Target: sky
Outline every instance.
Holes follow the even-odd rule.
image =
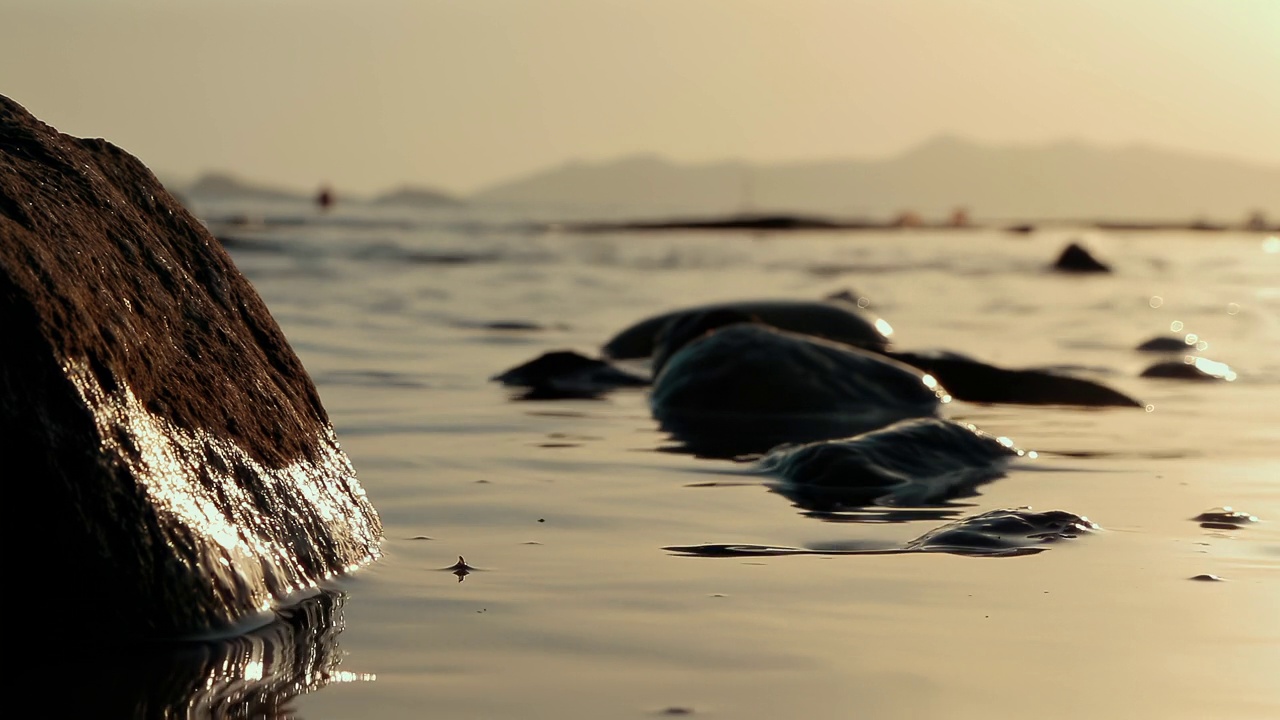
[[[649,152],[680,162],[776,162],[893,156],[942,133],[994,144],[1036,144],[1071,139],[1111,146],[1141,144],[1280,165],[1280,0],[350,0],[0,0],[0,90],[64,133],[107,138],[139,157],[164,178],[188,179],[210,169],[304,190],[324,183],[362,194],[410,183],[462,193],[572,160],[596,161]]]

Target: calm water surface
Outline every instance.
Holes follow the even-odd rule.
[[[305,223],[213,229],[235,239],[232,255],[263,296],[318,385],[337,432],[386,524],[385,559],[335,587],[346,594],[338,679],[292,703],[304,718],[623,718],[685,713],[717,718],[1079,717],[1280,718],[1280,334],[1280,239],[1244,234],[1083,235],[1117,270],[1111,277],[1064,277],[1042,271],[1075,230],[1046,230],[1028,237],[994,232],[583,235],[527,232],[495,213],[446,215],[350,209],[325,217],[288,207],[264,210]],[[554,348],[593,353],[611,334],[644,316],[690,303],[761,297],[813,299],[851,288],[892,324],[902,349],[949,348],[1006,366],[1066,366],[1148,402],[1149,411],[951,404],[944,412],[1039,452],[970,498],[934,512],[935,519],[899,522],[882,513],[815,518],[751,477],[723,474],[733,463],[678,454],[650,417],[644,391],[626,390],[596,401],[518,401],[487,377]],[[667,545],[742,543],[820,548],[884,546],[913,538],[950,518],[1023,505],[1085,514],[1105,530],[1034,556],[996,559],[933,555],[694,558],[664,552]],[[1193,383],[1137,377],[1156,358],[1131,348],[1173,327],[1209,343],[1202,355],[1228,363],[1240,374],[1233,383]],[[1206,529],[1189,518],[1221,504],[1249,511],[1264,521],[1238,530]],[[461,557],[477,569],[461,582],[447,569]],[[540,330],[489,330],[497,322],[531,323]],[[232,210],[212,205],[200,209],[212,219]],[[1191,581],[1205,573],[1225,582]]]

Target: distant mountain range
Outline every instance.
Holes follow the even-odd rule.
[[[1202,216],[1235,220],[1253,212],[1280,215],[1280,167],[1250,164],[1146,147],[1109,149],[1072,142],[1033,147],[994,147],[943,136],[891,159],[800,162],[768,165],[729,162],[695,165],[673,164],[655,156],[638,156],[600,163],[573,163],[491,187],[473,196],[473,202],[536,205],[633,207],[712,212],[817,212],[853,216],[886,217],[910,210],[927,217],[945,217],[961,206],[975,216],[991,218],[1110,218],[1183,219]]]
[[[263,185],[244,180],[228,174],[215,172],[205,174],[188,184],[165,180],[166,187],[182,195],[201,200],[310,201],[315,195],[299,191]],[[434,189],[406,186],[369,198],[355,198],[339,194],[339,200],[354,200],[380,206],[429,207],[457,206],[465,202],[459,198]]]
[[[651,154],[600,162],[573,162],[485,188],[465,199],[468,204],[525,207],[580,214],[604,208],[612,215],[691,214],[789,212],[820,213],[845,217],[885,218],[909,211],[926,218],[942,218],[963,207],[974,217],[997,219],[1119,219],[1182,220],[1201,218],[1236,221],[1255,213],[1280,217],[1280,166],[1246,163],[1142,146],[1110,149],[1072,141],[1040,146],[988,146],[948,136],[929,141],[896,157],[878,160],[838,160],[766,164],[735,162],[681,165]],[[257,186],[222,175],[207,175],[181,191],[196,197],[306,198],[307,194]],[[373,198],[374,203],[425,206],[455,205],[465,200],[433,189],[404,188]]]

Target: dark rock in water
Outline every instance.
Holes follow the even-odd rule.
[[[989,511],[937,528],[908,543],[904,548],[910,550],[980,556],[987,555],[1022,555],[1042,551],[1043,545],[1066,539],[1073,539],[1085,533],[1097,530],[1098,526],[1086,518],[1064,511],[1033,512],[1028,508]]]
[[[1206,358],[1190,356],[1185,356],[1182,361],[1169,361],[1157,363],[1149,367],[1141,373],[1141,377],[1201,381],[1234,381],[1237,377],[1237,373],[1224,363],[1213,361]]]
[[[772,327],[866,349],[881,350],[887,347],[892,330],[885,321],[867,317],[851,304],[842,302],[767,300],[756,300],[713,304],[683,309],[648,318],[622,331],[604,345],[603,352],[609,358],[620,359],[649,357],[654,354],[656,339],[664,327],[681,316],[691,314],[704,314],[720,310],[736,312]]]
[[[920,507],[974,494],[974,487],[1002,476],[1008,461],[1026,454],[1006,438],[996,438],[969,425],[936,418],[916,418],[845,440],[836,440],[776,448],[758,462],[758,469],[784,480],[778,491],[807,509],[834,510],[871,505]]]
[[[1207,529],[1235,530],[1260,521],[1258,517],[1246,512],[1235,510],[1229,506],[1223,506],[1202,513],[1191,519]]]
[[[49,622],[41,625],[44,634],[170,636],[221,630],[377,556],[381,526],[333,432],[314,386],[262,301],[217,242],[139,161],[104,140],[77,140],[47,127],[9,99],[0,97],[0,447],[7,466],[21,471],[9,487],[10,519],[4,524],[9,576]]]
[[[1187,352],[1194,349],[1194,344],[1187,343],[1184,337],[1159,336],[1150,339],[1137,346],[1134,350],[1142,352]]]
[[[923,552],[938,552],[977,557],[1012,557],[1033,554],[1043,551],[1046,545],[1098,530],[1098,526],[1086,518],[1064,511],[1034,512],[1028,508],[992,510],[991,511],[943,525],[899,547],[875,548],[813,547],[803,548],[741,544],[707,544],[687,546],[670,546],[663,549],[677,554],[710,557],[736,557],[798,555],[878,555]]]
[[[1012,370],[996,367],[958,354],[947,352],[886,352],[887,356],[928,373],[945,387],[955,399],[971,402],[1046,405],[1142,407],[1141,403],[1117,391],[1095,382],[1043,370]]]
[[[873,353],[801,335],[781,332],[752,323],[727,326],[691,342],[674,354],[655,380],[650,400],[655,417],[669,431],[696,452],[713,455],[764,451],[782,442],[809,441],[840,437],[881,427],[903,418],[932,415],[950,396],[934,380],[915,369]]]
[[[1078,244],[1073,242],[1064,249],[1052,266],[1054,270],[1062,272],[1081,273],[1111,273],[1111,268],[1093,257],[1085,248]]]
[[[706,311],[694,311],[677,315],[660,330],[655,342],[655,348],[651,364],[651,372],[656,377],[665,366],[670,356],[690,343],[719,328],[741,323],[759,323],[759,319],[734,309],[714,308]]]
[[[572,351],[553,351],[544,354],[533,360],[494,376],[492,380],[508,386],[529,388],[529,392],[524,395],[524,399],[557,399],[594,397],[619,387],[640,387],[649,385],[649,380],[616,368],[604,361],[587,357]]]

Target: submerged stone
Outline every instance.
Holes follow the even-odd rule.
[[[710,557],[736,557],[802,555],[881,555],[928,552],[937,552],[976,557],[1018,557],[1042,552],[1050,544],[1063,540],[1072,539],[1099,529],[1097,525],[1086,518],[1066,511],[1035,512],[1025,508],[993,510],[943,525],[899,546],[886,547],[849,548],[840,546],[803,548],[762,545],[714,543],[686,546],[668,546],[663,549],[677,554]]]
[[[1147,340],[1134,348],[1136,351],[1157,353],[1162,352],[1187,352],[1194,348],[1194,343],[1188,343],[1184,336],[1158,336]]]
[[[905,549],[910,550],[970,555],[1013,555],[1039,552],[1045,544],[1073,538],[1100,528],[1086,518],[1066,511],[1035,512],[1028,508],[993,510],[939,527],[906,544]]]
[[[905,418],[931,415],[951,397],[930,375],[873,353],[830,342],[747,323],[722,328],[689,343],[673,354],[654,382],[650,401],[655,417],[678,438],[692,444],[714,445],[722,442],[738,452],[759,452],[782,442],[819,440],[871,430]]]
[[[1209,529],[1235,530],[1259,522],[1259,518],[1247,512],[1236,510],[1228,505],[1203,512],[1192,519],[1197,522],[1203,527]]]
[[[1224,363],[1211,360],[1206,358],[1187,355],[1180,361],[1169,361],[1153,364],[1141,373],[1141,377],[1201,381],[1234,381],[1237,377],[1237,373]]]
[[[778,491],[809,509],[832,509],[845,506],[883,505],[892,506],[922,506],[971,495],[977,486],[1001,476],[1010,460],[1027,454],[1006,438],[989,435],[973,426],[939,418],[920,418],[902,421],[885,428],[851,438],[775,448],[757,463],[758,469],[784,481]]]
[[[530,399],[553,399],[594,397],[619,387],[641,387],[650,384],[647,379],[619,369],[601,360],[587,357],[572,351],[551,351],[525,363],[494,376],[492,380],[507,386],[527,388],[524,397]]]
[[[856,305],[837,300],[827,301],[753,300],[710,304],[677,310],[648,318],[623,330],[605,344],[603,351],[606,356],[617,359],[649,357],[654,354],[656,341],[666,325],[687,315],[724,311],[739,313],[771,327],[858,347],[879,350],[887,348],[892,330],[885,321],[866,316]]]
[[[381,526],[334,434],[314,386],[262,301],[217,242],[139,161],[106,141],[73,139],[43,124],[10,99],[0,96],[0,443],[9,474],[9,518],[4,527],[10,581],[23,590],[28,611],[48,617],[47,634],[173,636],[221,631],[378,556]]]
[[[1111,268],[1107,265],[1094,258],[1092,254],[1080,244],[1072,242],[1063,250],[1053,264],[1052,269],[1060,272],[1079,273],[1111,273]]]
[[[1096,407],[1143,407],[1138,401],[1099,383],[1054,372],[1032,369],[1004,369],[951,352],[886,352],[887,356],[927,372],[947,388],[955,399],[971,402],[1042,405],[1062,405]]]

